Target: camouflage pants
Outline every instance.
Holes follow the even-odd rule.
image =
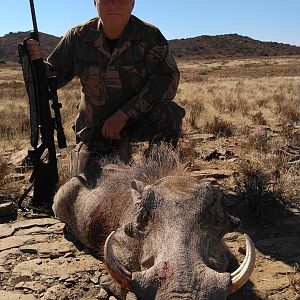
[[[146,115],[142,118],[134,120],[130,119],[121,133],[121,140],[112,140],[97,138],[91,141],[80,141],[72,152],[71,155],[70,167],[71,175],[74,176],[84,172],[87,181],[93,186],[93,181],[100,175],[99,160],[104,157],[111,156],[117,156],[127,164],[131,158],[131,142],[149,142],[148,152],[151,149],[152,145],[163,141],[170,144],[174,147],[176,147],[181,133],[182,125],[182,120],[185,115],[185,110],[172,101],[166,100],[156,106]]]

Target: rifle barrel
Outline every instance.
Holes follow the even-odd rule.
[[[30,2],[31,13],[33,26],[34,32],[34,39],[38,41],[39,43],[39,36],[37,24],[35,10],[34,6],[34,2],[33,0],[29,0]]]

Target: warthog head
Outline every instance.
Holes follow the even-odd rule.
[[[255,251],[251,240],[246,236],[247,251],[245,260],[237,271],[230,273],[226,272],[227,266],[227,252],[222,243],[224,234],[235,230],[239,225],[239,220],[228,215],[223,208],[221,201],[223,193],[220,187],[203,182],[199,182],[191,176],[179,162],[177,154],[165,147],[160,147],[151,153],[150,158],[130,167],[125,166],[111,167],[103,166],[103,174],[96,189],[90,190],[84,186],[80,180],[73,178],[60,189],[55,198],[53,207],[56,215],[70,226],[74,233],[82,242],[98,248],[102,245],[103,237],[109,235],[104,245],[104,255],[107,268],[113,278],[124,288],[135,293],[140,300],[202,299],[226,299],[228,294],[240,288],[248,279],[254,267]]]
[[[225,271],[227,264],[226,252],[222,243],[222,238],[226,233],[233,231],[239,227],[239,220],[227,214],[221,205],[222,191],[220,187],[205,183],[198,183],[190,177],[177,175],[163,178],[159,180],[154,184],[145,186],[142,182],[132,181],[132,193],[133,201],[138,209],[134,220],[130,223],[126,224],[123,230],[128,237],[140,240],[140,247],[139,256],[141,271],[132,272],[120,264],[114,252],[114,232],[108,237],[105,247],[105,256],[107,267],[114,279],[127,289],[134,292],[140,300],[157,299],[165,300],[172,299],[226,299],[228,294],[240,288],[248,279],[254,267],[255,257],[254,247],[250,239],[246,235],[247,249],[247,254],[244,262],[238,270],[231,274]]]

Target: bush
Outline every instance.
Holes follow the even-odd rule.
[[[224,120],[220,117],[219,116],[215,116],[213,119],[213,120],[207,122],[204,127],[206,132],[216,135],[220,137],[229,137],[233,135],[235,129],[233,124],[230,122]]]

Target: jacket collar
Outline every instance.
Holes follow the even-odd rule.
[[[131,41],[138,40],[142,39],[143,36],[141,31],[139,29],[138,23],[140,22],[139,19],[132,15],[131,16],[122,34],[119,39],[115,49],[114,49],[113,53],[110,53],[109,49],[106,43],[105,38],[106,38],[104,33],[102,23],[100,18],[95,18],[93,23],[90,29],[87,34],[86,38],[86,42],[93,42],[94,46],[102,53],[111,61],[114,60],[124,52],[127,48],[131,46]]]

